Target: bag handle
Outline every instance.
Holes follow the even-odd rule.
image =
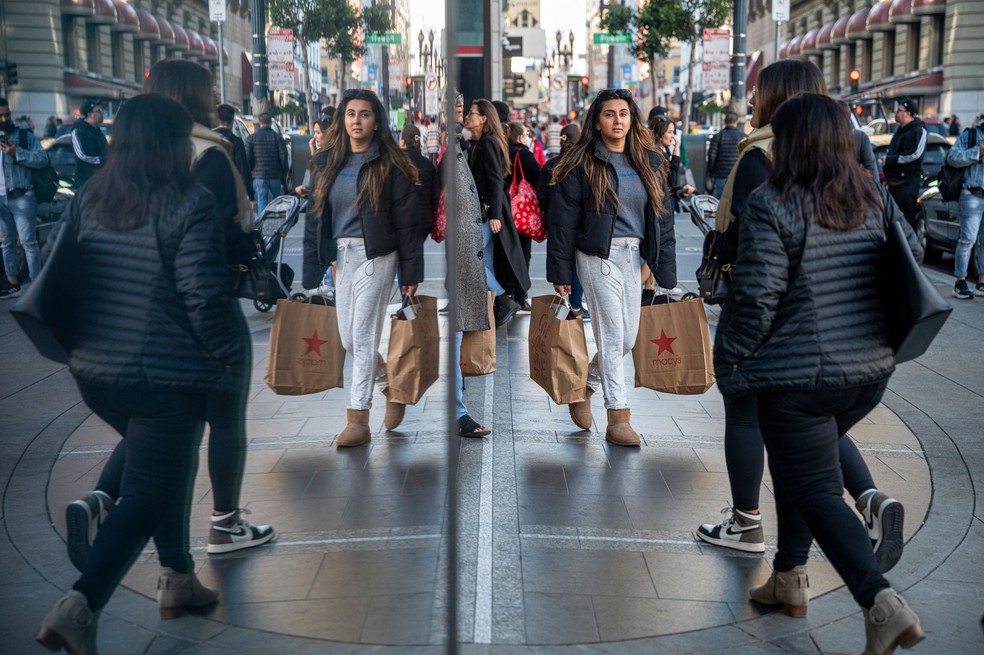
[[[520,174],[522,181],[525,182],[525,173],[522,167],[519,156],[520,152],[518,149],[514,158],[513,169],[513,178],[512,182],[511,187],[515,187],[518,186],[516,171],[518,170]]]

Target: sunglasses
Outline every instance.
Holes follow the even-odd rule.
[[[597,100],[604,101],[615,99],[632,100],[633,96],[631,91],[627,89],[607,89],[600,92],[597,97]]]
[[[659,114],[653,117],[653,118],[657,120],[659,122],[665,122],[669,120],[668,115],[664,114]]]

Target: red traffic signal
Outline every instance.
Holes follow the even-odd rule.
[[[857,83],[860,79],[861,75],[860,71],[857,69],[852,69],[849,74],[849,78],[853,83]]]
[[[589,77],[585,75],[581,77],[581,83],[584,88],[588,87],[589,81]]]

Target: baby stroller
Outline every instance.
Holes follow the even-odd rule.
[[[715,227],[715,216],[719,201],[712,195],[701,194],[699,195],[695,194],[680,200],[681,206],[690,213],[692,222],[700,230],[702,235],[705,236]]]
[[[271,201],[256,222],[251,233],[256,251],[252,260],[244,272],[246,276],[239,288],[239,297],[252,299],[254,306],[258,311],[267,312],[274,306],[277,300],[288,298],[294,275],[294,270],[283,262],[284,242],[286,236],[297,223],[300,214],[307,202],[293,196],[283,195]]]
[[[722,304],[727,293],[727,287],[730,277],[729,266],[722,265],[718,255],[722,247],[721,242],[725,237],[715,230],[715,216],[718,206],[718,200],[711,195],[695,195],[681,201],[683,206],[687,209],[695,226],[699,229],[704,237],[701,263],[695,274],[698,282],[698,295],[707,305]]]

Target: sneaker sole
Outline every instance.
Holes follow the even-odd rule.
[[[220,554],[232,552],[262,545],[273,540],[276,535],[276,532],[271,532],[268,536],[246,541],[233,542],[226,544],[209,544],[206,551],[210,554]]]
[[[881,573],[887,573],[897,564],[902,555],[904,547],[903,533],[904,517],[904,506],[896,500],[886,505],[880,515],[881,539],[874,543],[874,554]]]
[[[89,539],[90,526],[93,519],[88,504],[82,501],[75,501],[66,508],[66,543],[69,559],[78,571],[82,573],[91,548],[91,543]]]
[[[701,540],[709,544],[750,553],[765,553],[765,543],[745,543],[732,540],[725,540],[712,537],[697,530],[694,534]]]

